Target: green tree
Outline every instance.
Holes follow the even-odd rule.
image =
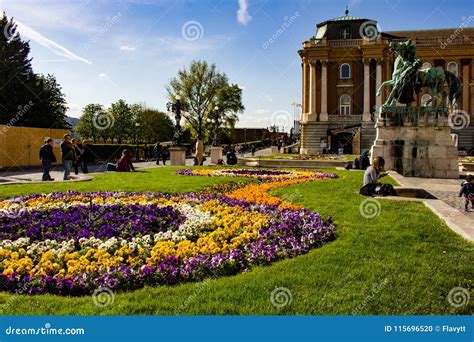
[[[107,114],[102,105],[98,104],[88,104],[83,108],[81,117],[79,122],[76,128],[77,133],[81,135],[84,138],[88,138],[92,139],[95,144],[100,136],[101,138],[101,131],[109,129],[111,125],[102,120],[110,120],[110,118],[107,118]]]
[[[114,122],[113,126],[111,128],[113,133],[112,134],[113,138],[117,139],[119,144],[132,138],[135,133],[135,129],[132,110],[128,104],[123,100],[121,99],[111,105],[109,112],[113,118]]]
[[[155,143],[159,141],[168,141],[172,139],[173,133],[173,122],[167,114],[162,112],[155,109],[144,109],[140,114],[139,120],[140,124],[140,137],[144,142],[149,143]]]
[[[69,127],[65,119],[67,107],[61,88],[52,75],[43,76],[34,73],[31,66],[30,49],[29,43],[22,40],[13,18],[8,18],[4,12],[0,19],[0,124],[6,124],[18,126],[45,127],[61,128]]]
[[[209,65],[206,61],[193,61],[188,69],[179,70],[177,77],[173,78],[166,88],[170,99],[173,100],[178,95],[182,97],[182,100],[187,102],[189,106],[189,112],[184,117],[187,122],[197,135],[204,136],[206,125],[206,118],[217,104],[222,109],[222,115],[226,117],[226,121],[235,123],[237,116],[236,114],[244,110],[241,100],[242,93],[240,88],[236,85],[229,84],[228,77],[223,73],[219,72],[214,64]]]

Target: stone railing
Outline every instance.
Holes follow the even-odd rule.
[[[407,38],[379,39],[352,39],[330,40],[324,39],[311,39],[307,41],[303,44],[305,48],[308,47],[317,47],[321,46],[340,47],[355,47],[363,45],[380,44],[388,44],[391,42],[403,42],[407,40]],[[439,46],[446,43],[448,37],[436,37],[434,38],[412,38],[412,42],[418,46]],[[458,37],[453,39],[449,40],[449,45],[460,45],[465,44],[474,43],[474,40],[462,37]]]
[[[356,121],[360,121],[362,120],[362,116],[360,115],[340,115],[334,114],[336,115],[329,115],[329,121],[332,122],[339,122]]]

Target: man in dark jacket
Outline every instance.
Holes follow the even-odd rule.
[[[57,161],[53,151],[53,139],[49,138],[47,138],[44,143],[41,147],[39,151],[39,158],[41,159],[43,168],[43,172],[42,181],[54,181],[54,180],[50,175],[51,165]]]
[[[74,147],[72,143],[71,144],[71,139],[69,134],[65,134],[64,137],[64,141],[60,144],[61,149],[61,153],[64,169],[64,175],[63,179],[65,180],[69,180],[70,178],[70,174],[73,162],[76,158]]]

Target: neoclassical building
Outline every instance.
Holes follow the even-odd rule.
[[[376,89],[385,81],[391,79],[394,57],[387,47],[391,41],[399,42],[411,39],[417,47],[417,57],[424,62],[423,67],[438,67],[447,69],[457,74],[462,83],[462,92],[459,108],[470,115],[470,127],[452,131],[458,135],[458,147],[472,148],[474,144],[474,41],[474,28],[469,28],[469,23],[474,23],[474,17],[466,18],[459,28],[424,30],[381,32],[376,21],[352,16],[346,11],[344,16],[319,23],[316,27],[315,35],[303,43],[303,49],[298,52],[302,60],[302,106],[301,129],[301,154],[312,154],[321,152],[325,148],[334,152],[343,147],[345,153],[358,153],[362,150],[370,148],[375,138],[374,121],[378,110],[390,93],[390,87],[385,87],[380,96],[376,96]],[[422,93],[417,96],[415,105],[424,105],[430,98],[429,93]]]

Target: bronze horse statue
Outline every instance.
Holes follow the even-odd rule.
[[[416,48],[409,40],[402,43],[390,42],[389,49],[397,54],[394,64],[394,69],[391,80],[383,82],[377,91],[377,96],[380,96],[381,90],[384,86],[389,85],[393,87],[389,97],[383,106],[393,106],[398,102],[403,103],[409,106],[413,100],[413,91],[417,94],[424,88],[431,88],[431,99],[425,104],[427,105],[438,98],[441,95],[444,104],[447,97],[450,110],[454,109],[458,102],[461,94],[461,84],[457,76],[450,72],[437,67],[424,68],[420,69],[421,61],[416,58]],[[447,84],[447,93],[444,88],[446,82]]]

